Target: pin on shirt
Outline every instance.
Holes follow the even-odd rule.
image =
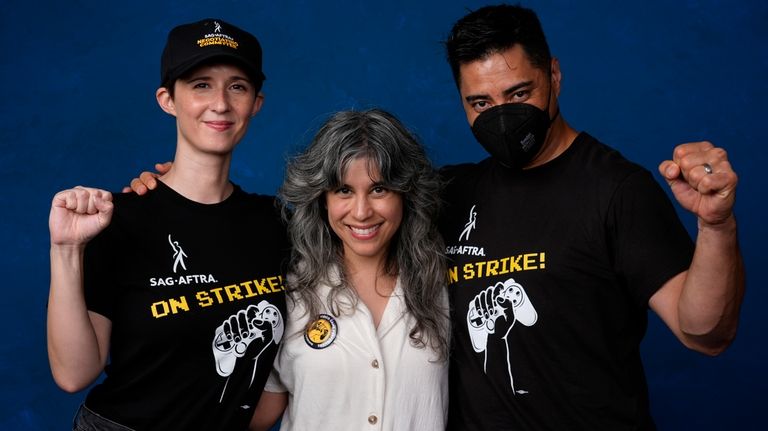
[[[311,347],[315,349],[324,349],[333,343],[337,336],[338,332],[338,327],[337,323],[333,317],[327,314],[320,314],[317,319],[313,321],[304,334],[305,342]]]

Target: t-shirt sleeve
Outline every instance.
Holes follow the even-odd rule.
[[[114,231],[111,224],[103,231],[87,244],[84,257],[84,292],[87,309],[102,315],[112,320],[114,312],[114,296],[111,291],[112,280],[118,275],[115,273],[113,251],[116,245]]]
[[[287,390],[280,380],[279,375],[275,368],[273,368],[266,382],[264,387],[264,391],[276,393],[280,393],[287,392]]]
[[[644,307],[648,304],[650,297],[670,279],[689,268],[693,254],[693,242],[679,219],[671,202],[660,186],[647,170],[642,169],[630,174],[618,187],[612,200],[607,223],[614,250],[614,263],[616,271],[637,301]]]

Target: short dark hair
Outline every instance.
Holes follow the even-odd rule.
[[[551,56],[547,41],[538,18],[533,10],[516,5],[503,5],[486,6],[468,14],[455,23],[445,43],[448,61],[456,83],[460,87],[460,67],[464,64],[483,59],[491,55],[502,52],[519,43],[533,66],[550,73]]]

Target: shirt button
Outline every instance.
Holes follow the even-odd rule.
[[[378,369],[379,367],[379,363],[377,359],[375,359],[371,362],[371,366],[374,368]]]
[[[376,424],[378,419],[377,416],[373,415],[370,415],[368,418],[368,420],[369,424],[374,425]]]

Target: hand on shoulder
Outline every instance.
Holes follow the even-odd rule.
[[[125,193],[134,192],[139,195],[144,195],[150,190],[154,190],[157,185],[157,178],[162,175],[168,172],[173,164],[173,162],[169,161],[164,163],[156,163],[155,166],[156,172],[143,171],[138,177],[131,180],[130,185],[123,188],[121,192]]]

